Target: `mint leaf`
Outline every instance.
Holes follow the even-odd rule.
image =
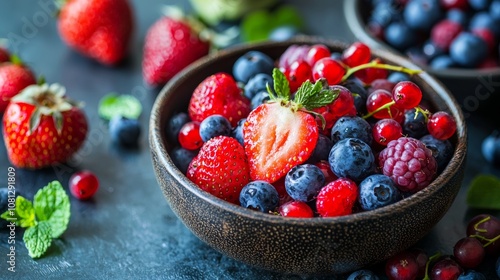
[[[36,193],[34,199],[34,209],[38,221],[47,221],[51,228],[52,237],[55,238],[59,237],[66,229],[68,225],[71,213],[70,212],[70,202],[68,196],[61,185],[59,181],[53,181]]]
[[[313,84],[309,81],[304,82],[299,88],[296,93],[294,98],[294,102],[301,105],[307,109],[307,110],[311,110],[323,106],[328,105],[336,99],[338,95],[338,91],[330,89],[326,84],[326,87],[322,80],[319,80]]]
[[[138,119],[142,111],[142,105],[138,99],[131,95],[126,95],[108,94],[101,99],[99,103],[98,113],[103,119],[109,120],[115,116],[118,115],[131,119]]]
[[[248,14],[244,17],[240,26],[242,39],[246,42],[253,42],[266,40],[274,29],[281,26],[288,26],[295,27],[300,30],[303,26],[303,21],[298,11],[293,6],[287,5],[283,5],[271,13],[266,10],[257,10]]]
[[[34,226],[27,229],[23,236],[23,240],[27,249],[28,249],[29,255],[33,258],[38,258],[42,256],[51,245],[52,241],[51,227],[49,223],[45,221],[41,221]]]
[[[288,5],[284,5],[279,8],[273,14],[273,29],[278,27],[281,26],[292,26],[297,28],[298,29],[302,29],[303,25],[303,20],[300,14],[295,7]]]
[[[272,74],[273,80],[274,90],[278,98],[281,98],[287,101],[290,99],[290,88],[289,83],[286,77],[278,68],[274,68]],[[271,92],[268,87],[268,91],[270,95],[270,96],[274,96],[272,92]]]
[[[31,202],[25,198],[21,196],[17,196],[15,204],[15,209],[4,212],[0,217],[10,222],[10,221],[15,222],[16,225],[25,228],[30,227],[35,225],[35,214],[33,206]]]
[[[492,175],[477,175],[471,182],[468,189],[466,201],[469,207],[474,208],[493,209],[500,210],[500,179]]]

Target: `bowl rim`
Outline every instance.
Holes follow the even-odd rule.
[[[185,189],[199,198],[227,212],[250,219],[255,219],[273,224],[299,224],[309,226],[327,226],[333,224],[350,223],[357,220],[377,220],[384,216],[388,216],[414,206],[435,193],[452,179],[453,176],[465,162],[467,147],[467,129],[463,114],[457,102],[443,84],[425,72],[418,74],[439,96],[447,106],[449,111],[456,120],[457,124],[456,136],[457,140],[453,156],[448,165],[426,188],[393,204],[373,210],[360,212],[338,217],[288,218],[248,209],[216,197],[201,189],[184,175],[174,164],[167,151],[166,142],[168,142],[161,126],[162,120],[160,112],[168,97],[174,93],[169,90],[188,78],[195,72],[197,68],[207,63],[213,63],[221,57],[238,52],[242,54],[248,51],[263,47],[285,47],[292,44],[307,44],[324,43],[328,46],[346,47],[347,43],[334,40],[311,36],[301,36],[290,40],[278,42],[269,41],[235,46],[204,57],[191,64],[174,77],[162,88],[155,101],[152,108],[149,126],[149,142],[152,153],[156,155],[160,165]],[[419,69],[419,67],[400,55],[390,53],[386,50],[374,49],[371,55],[394,61],[401,61],[400,65],[410,68]]]
[[[372,49],[384,49],[398,54],[405,57],[402,53],[384,42],[370,35],[364,24],[364,21],[360,12],[360,0],[344,0],[343,7],[344,5],[344,14],[348,25],[352,34],[360,41],[367,44]],[[438,77],[449,78],[468,78],[472,79],[481,76],[488,76],[492,75],[496,76],[500,76],[500,67],[496,67],[491,69],[472,69],[462,68],[440,69],[435,69],[428,67],[421,66],[425,71]]]

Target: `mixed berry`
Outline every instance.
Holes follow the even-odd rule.
[[[260,51],[250,51],[235,61],[231,73],[217,73],[208,77],[197,86],[192,95],[187,111],[172,116],[167,125],[167,137],[177,145],[170,154],[173,161],[186,176],[202,189],[220,198],[253,210],[289,217],[332,217],[376,209],[396,202],[426,187],[445,168],[453,153],[453,146],[449,139],[456,131],[456,123],[449,113],[442,111],[433,113],[421,106],[422,90],[409,78],[418,71],[382,63],[379,59],[372,59],[371,50],[358,41],[340,53],[333,52],[325,45],[292,45],[275,61]],[[265,93],[266,98],[255,99]],[[391,74],[393,81],[387,80]]]
[[[384,41],[393,47],[406,54],[413,60],[422,65],[427,65],[435,69],[460,68],[474,68],[485,69],[499,67],[500,63],[500,47],[499,43],[500,35],[500,1],[496,0],[389,0],[385,1],[373,0],[366,0],[367,4],[372,7],[367,23],[368,30],[376,37]]]

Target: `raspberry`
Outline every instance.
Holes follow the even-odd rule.
[[[322,188],[316,199],[316,207],[318,212],[321,217],[332,217],[348,215],[352,213],[354,205],[358,198],[358,187],[354,181],[346,178],[340,178],[331,182]]]
[[[430,150],[420,141],[416,139],[408,137],[402,137],[388,143],[387,147],[379,154],[379,161],[383,174],[390,177],[396,184],[401,191],[406,192],[414,193],[426,187],[435,178],[437,171],[437,163]]]

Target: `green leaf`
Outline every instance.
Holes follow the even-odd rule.
[[[131,119],[138,119],[142,111],[142,105],[138,99],[131,95],[126,95],[108,94],[100,100],[98,112],[101,117],[109,121],[113,116],[119,115]]]
[[[307,110],[311,110],[323,106],[328,105],[336,99],[338,95],[338,90],[333,90],[328,87],[322,80],[319,80],[313,84],[309,81],[304,82],[299,88],[296,93],[294,98],[294,102],[301,105],[307,109]]]
[[[0,217],[10,222],[14,222],[18,226],[25,228],[33,226],[36,224],[35,217],[35,212],[32,203],[28,200],[21,196],[17,196],[15,204],[15,209],[6,211],[2,213]]]
[[[466,200],[469,207],[473,208],[492,209],[500,210],[500,179],[492,175],[477,175],[472,181],[469,186]]]
[[[285,25],[297,27],[295,28],[300,29],[303,27],[303,20],[300,14],[295,7],[288,5],[284,5],[277,9],[275,13],[273,13],[273,20],[274,28]]]
[[[51,226],[47,221],[43,221],[38,223],[34,226],[27,229],[24,234],[23,239],[30,256],[33,258],[38,258],[42,256],[50,246],[52,242]]]
[[[273,80],[274,90],[278,98],[281,98],[287,101],[290,99],[290,88],[289,83],[286,77],[278,68],[274,68],[272,74]],[[272,92],[268,89],[270,96],[273,96]]]
[[[59,237],[67,228],[70,218],[70,202],[68,196],[58,181],[53,181],[36,193],[34,199],[34,208],[36,216],[39,221],[47,221],[51,228],[52,237],[55,238]]]

